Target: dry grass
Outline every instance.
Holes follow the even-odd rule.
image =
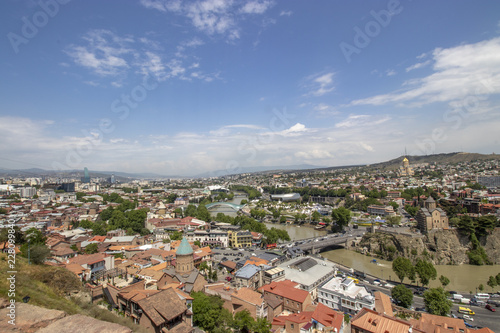
[[[25,296],[30,296],[29,304],[51,309],[61,310],[69,314],[80,314],[89,316],[97,319],[122,325],[130,328],[135,332],[146,332],[143,328],[136,325],[128,318],[125,318],[103,309],[95,304],[88,303],[77,297],[68,297],[72,294],[83,292],[83,288],[82,284],[76,276],[71,272],[63,268],[44,265],[28,265],[27,260],[18,256],[16,258],[16,283],[15,298],[17,302],[21,302]],[[8,300],[9,286],[8,275],[7,271],[11,271],[8,266],[7,255],[2,253],[0,255],[0,296]]]

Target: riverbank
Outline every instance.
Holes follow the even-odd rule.
[[[491,292],[491,289],[486,283],[491,275],[496,276],[500,271],[500,265],[476,266],[464,264],[460,265],[435,265],[437,276],[444,275],[450,279],[450,283],[445,290],[453,290],[459,292],[468,293],[471,291],[475,293],[477,288],[481,283],[485,288],[485,292]],[[354,251],[343,249],[337,249],[320,253],[322,257],[326,258],[343,266],[350,267],[358,271],[383,279],[398,280],[392,269],[392,262],[360,254]],[[441,286],[438,279],[430,282],[430,287],[437,287]],[[372,259],[376,259],[377,264],[371,263]],[[500,287],[495,287],[493,291],[500,290]],[[408,283],[408,279],[405,279],[404,283]]]

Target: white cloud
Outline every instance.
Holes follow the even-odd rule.
[[[349,116],[335,126],[310,128],[300,122],[288,124],[286,130],[274,131],[256,124],[235,124],[223,126],[213,131],[183,132],[179,133],[171,132],[167,135],[160,132],[145,136],[123,138],[112,133],[99,136],[95,133],[83,135],[76,130],[74,136],[54,137],[58,124],[50,121],[15,117],[0,117],[0,132],[2,136],[0,143],[0,159],[3,167],[22,168],[36,166],[51,169],[54,163],[81,170],[85,165],[92,170],[112,170],[128,172],[153,172],[165,175],[191,175],[219,169],[237,172],[238,168],[250,166],[262,166],[291,165],[304,163],[329,166],[380,162],[393,158],[407,146],[410,153],[418,153],[417,139],[428,139],[436,127],[443,129],[446,140],[436,143],[435,152],[455,151],[459,142],[465,150],[492,152],[500,141],[500,109],[493,102],[486,113],[474,113],[462,122],[460,131],[452,131],[451,124],[434,123],[431,127],[425,119],[402,116],[371,115],[363,114]],[[488,140],[463,140],[474,136],[478,133],[489,133]],[[6,156],[13,156],[20,163],[6,160]],[[127,130],[121,126],[120,131]]]
[[[428,61],[417,63],[415,64],[406,68],[406,72],[408,72],[412,70],[421,68],[426,66],[430,64],[431,62],[430,60],[426,60]]]
[[[392,76],[397,74],[397,72],[395,70],[391,69],[386,71],[386,76]]]
[[[335,73],[330,72],[325,74],[316,74],[311,76],[307,78],[307,85],[310,91],[309,91],[308,95],[318,96],[322,96],[334,90],[335,89],[334,84],[333,77]]]
[[[316,116],[321,118],[335,116],[333,115],[338,115],[340,112],[334,107],[330,105],[323,103],[321,103],[313,107],[313,114]]]
[[[389,116],[380,116],[378,117],[370,115],[350,115],[348,118],[336,124],[335,127],[340,128],[361,127],[378,125],[383,123],[391,119]]]
[[[172,12],[187,18],[195,28],[209,35],[222,35],[228,38],[229,42],[240,38],[240,27],[238,23],[241,17],[248,15],[261,15],[274,5],[274,1],[268,0],[253,0],[248,2],[242,2],[231,0],[200,0],[182,3],[181,1],[153,0],[141,0],[141,4],[148,9],[155,9],[164,12]]]
[[[290,17],[293,13],[292,11],[286,11],[284,10],[280,12],[280,16],[286,16]]]
[[[274,4],[273,1],[265,0],[261,0],[263,1],[252,1],[248,2],[241,8],[241,12],[243,13],[250,14],[262,14],[265,12]]]
[[[462,100],[468,96],[482,96],[500,93],[500,37],[472,44],[466,44],[446,49],[438,48],[432,52],[434,73],[425,77],[403,83],[404,90],[353,101],[350,105],[384,105],[390,103],[398,103],[403,105],[420,106],[436,102],[449,102],[455,100]]]
[[[130,66],[124,56],[129,55],[135,51],[129,47],[131,40],[128,38],[122,38],[116,35],[112,32],[108,30],[92,30],[82,38],[87,42],[87,46],[81,46],[73,45],[69,46],[66,52],[78,65],[91,69],[97,74],[103,76],[115,76],[125,71]]]

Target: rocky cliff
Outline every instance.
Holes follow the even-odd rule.
[[[42,333],[46,332],[73,333],[132,333],[131,329],[120,325],[99,320],[79,314],[69,315],[62,311],[48,309],[23,303],[15,303],[15,311],[8,307],[10,303],[3,299],[0,299],[0,328],[0,332],[23,332],[28,333],[35,332]]]
[[[365,234],[362,239],[356,247],[356,250],[386,259],[391,260],[398,256],[402,255],[415,261],[419,258],[425,257],[435,264],[445,265],[448,264],[452,265],[467,264],[470,262],[466,252],[471,248],[469,237],[460,233],[456,230],[435,230],[424,236],[412,236],[397,234],[390,234],[381,232]],[[484,248],[490,260],[494,264],[500,264],[500,228],[496,228],[491,234],[480,239],[480,243]]]

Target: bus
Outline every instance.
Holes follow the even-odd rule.
[[[267,244],[266,247],[266,249],[273,249],[277,247],[277,244],[275,243],[270,243],[272,244]]]
[[[478,293],[475,295],[475,299],[479,301],[484,301],[485,303],[488,299],[489,301],[490,296],[489,294],[483,293]]]
[[[470,315],[475,315],[475,312],[471,310],[470,309],[470,308],[463,307],[459,307],[458,313],[462,313]]]

